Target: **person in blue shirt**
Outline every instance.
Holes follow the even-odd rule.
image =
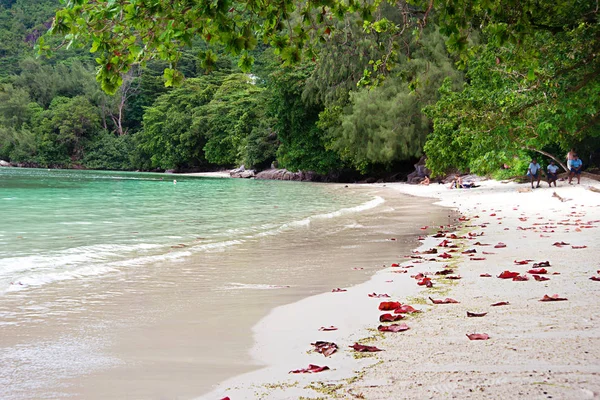
[[[556,166],[554,161],[552,159],[547,167],[547,181],[550,187],[551,187],[553,182],[555,187],[556,187],[556,183],[558,176],[557,177],[558,166]]]
[[[534,188],[534,184],[533,183],[536,178],[537,180],[537,186],[535,187],[539,188],[540,186],[541,172],[541,166],[538,164],[536,159],[533,159],[531,163],[529,165],[527,174],[530,178],[532,190]]]
[[[578,157],[575,153],[571,162],[571,165],[569,175],[569,184],[572,184],[572,179],[575,175],[577,178],[577,184],[580,184],[581,173],[582,169],[582,162]]]

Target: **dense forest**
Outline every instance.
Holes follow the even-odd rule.
[[[338,176],[343,172],[353,175],[391,175],[427,154],[427,165],[436,175],[452,169],[483,174],[523,174],[532,155],[562,159],[569,148],[576,148],[586,165],[599,164],[600,38],[597,3],[583,0],[570,5],[511,0],[502,2],[456,0],[368,2],[347,1],[283,2],[221,1],[71,1],[61,5],[58,0],[0,0],[0,158],[23,166],[128,170],[209,170],[240,166],[262,169],[272,166]]]

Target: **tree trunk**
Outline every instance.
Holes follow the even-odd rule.
[[[525,147],[526,150],[534,151],[539,153],[555,161],[562,169],[568,173],[570,172],[564,164],[558,159],[551,154],[546,152],[542,150],[534,149],[536,148]]]

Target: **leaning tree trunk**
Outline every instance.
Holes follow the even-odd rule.
[[[565,165],[558,159],[551,154],[542,150],[540,150],[533,148],[527,147],[524,149],[537,152],[555,161],[562,169],[568,173],[569,171]]]

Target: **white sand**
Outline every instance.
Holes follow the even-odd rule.
[[[327,293],[276,309],[255,327],[257,345],[252,353],[268,368],[232,379],[204,398],[215,399],[228,396],[233,399],[347,398],[385,399],[458,398],[494,399],[523,398],[582,399],[599,397],[600,390],[600,282],[590,281],[600,268],[600,193],[589,191],[590,186],[600,189],[599,182],[582,178],[582,184],[569,186],[565,181],[550,190],[544,182],[542,188],[524,192],[530,185],[484,181],[477,189],[451,190],[442,185],[419,186],[387,183],[386,188],[417,196],[441,198],[440,204],[458,209],[468,220],[451,229],[461,236],[471,233],[481,235],[468,239],[451,240],[460,247],[451,259],[443,260],[435,255],[422,256],[436,261],[419,261],[400,257],[389,261],[414,266],[405,274],[392,273],[402,268],[388,268],[375,275],[370,281],[340,293]],[[380,301],[389,300],[366,297],[370,292],[387,293],[396,301],[410,304],[425,312],[403,320],[412,328],[405,333],[377,333]],[[451,281],[432,274],[434,288],[419,287],[409,275],[440,270],[447,264],[463,279]],[[315,340],[335,341],[341,349],[329,358],[307,351]],[[349,347],[355,340],[386,350],[357,360]],[[533,262],[550,261],[546,282],[536,281],[528,272]],[[332,370],[314,374],[288,374],[288,370],[306,367],[309,363],[329,366]],[[521,282],[496,278],[504,269],[528,275],[529,281]],[[444,239],[428,236],[419,250],[437,248],[441,254],[445,249],[436,246]],[[428,297],[436,299],[449,297],[459,300],[459,304],[432,305]],[[473,261],[459,251],[475,248],[482,261]],[[490,340],[469,341],[467,333],[488,333]],[[557,294],[569,300],[559,302],[539,302],[546,295]],[[466,311],[488,313],[484,318],[466,318]],[[319,326],[338,326],[335,332],[318,332]],[[509,306],[494,307],[490,304],[508,300]],[[526,265],[515,265],[514,260],[534,260]],[[431,227],[423,232],[434,234],[440,227]],[[562,247],[551,245],[562,241],[570,244]],[[506,244],[506,248],[493,248],[499,242]],[[573,245],[588,247],[574,250]],[[376,340],[360,341],[373,336]],[[475,242],[491,245],[480,247]],[[492,277],[479,277],[488,272]]]
[[[230,178],[230,172],[229,170],[225,170],[223,171],[207,172],[185,173],[174,173],[170,175],[180,175],[185,176],[200,177],[221,178]]]

